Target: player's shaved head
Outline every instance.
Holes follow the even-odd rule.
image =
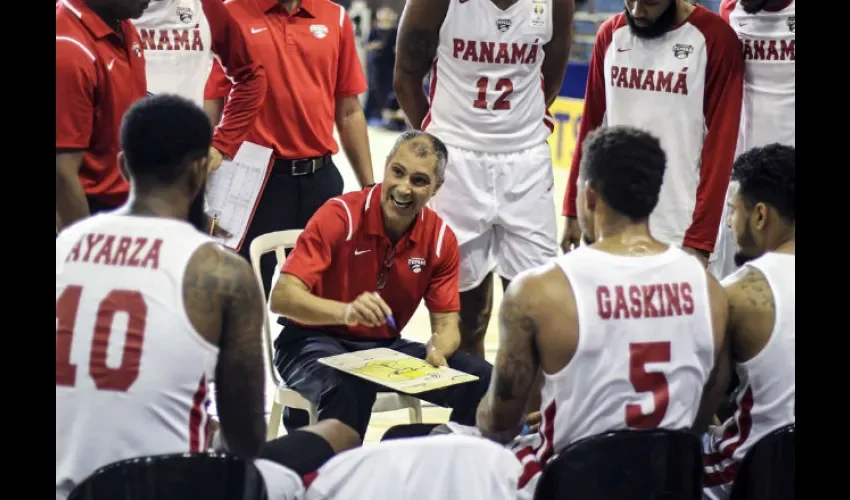
[[[794,237],[796,210],[795,147],[777,144],[771,144],[766,146],[752,149],[739,156],[735,161],[732,173],[732,180],[737,183],[737,189],[731,200],[731,211],[729,224],[733,231],[738,249],[735,258],[736,264],[740,265],[774,249]]]

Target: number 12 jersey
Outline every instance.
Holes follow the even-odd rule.
[[[554,122],[546,107],[543,85],[542,65],[544,58],[544,45],[551,41],[553,31],[552,0],[520,0],[505,10],[501,10],[490,0],[451,0],[439,36],[439,45],[432,66],[429,92],[430,108],[421,127],[452,146],[473,151],[499,153],[520,151],[544,143],[554,127]]]

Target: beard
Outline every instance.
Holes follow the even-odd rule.
[[[756,247],[756,241],[748,227],[742,234],[736,237],[738,250],[734,255],[734,262],[737,267],[741,267],[748,262],[753,260],[761,256],[754,250]]]
[[[187,221],[199,231],[206,234],[209,230],[207,222],[208,218],[205,211],[205,187],[200,190],[190,206]]]
[[[671,28],[675,25],[677,13],[677,0],[671,0],[667,9],[652,23],[649,26],[643,27],[636,24],[635,20],[627,8],[624,8],[625,15],[631,32],[639,38],[648,39],[652,39],[657,38],[665,34]]]
[[[742,7],[744,11],[748,14],[754,14],[758,13],[764,9],[770,2],[770,0],[750,0],[742,2]]]

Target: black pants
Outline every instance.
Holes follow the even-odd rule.
[[[287,385],[318,406],[318,420],[335,418],[352,427],[363,437],[367,429],[377,392],[389,390],[383,387],[319,363],[319,358],[380,347],[388,348],[425,360],[425,345],[399,338],[380,341],[349,341],[330,336],[317,330],[303,328],[289,323],[276,341],[275,365]],[[479,380],[419,394],[415,397],[441,406],[452,408],[451,420],[464,425],[474,425],[478,404],[488,389],[493,365],[483,359],[458,350],[448,361],[450,367],[469,374],[477,376]]]
[[[274,165],[258,204],[239,253],[250,260],[249,249],[254,238],[263,234],[276,231],[305,228],[307,223],[314,213],[329,199],[342,194],[344,182],[342,177],[335,165],[331,162],[313,174],[294,176],[284,167]],[[274,253],[268,253],[261,258],[261,272],[265,294],[269,296],[272,281],[276,271],[276,259]]]

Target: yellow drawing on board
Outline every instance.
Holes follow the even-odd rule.
[[[399,382],[424,377],[437,372],[438,368],[422,360],[414,358],[407,358],[396,360],[375,360],[367,361],[365,365],[359,368],[355,368],[351,370],[354,373],[364,376],[370,377],[385,382]]]

